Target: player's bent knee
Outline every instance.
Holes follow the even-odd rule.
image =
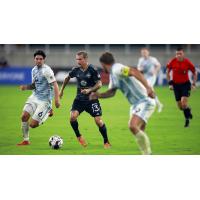
[[[104,123],[102,119],[98,117],[99,118],[94,118],[95,120],[96,125],[97,123],[97,126],[102,127]]]
[[[181,105],[182,109],[184,109],[188,107],[187,104],[187,103],[188,102],[184,101],[182,103],[182,107]]]
[[[35,128],[39,126],[35,124],[30,124],[31,129],[32,128]]]
[[[27,122],[29,119],[29,115],[25,114],[22,114],[21,119],[22,122]]]
[[[139,129],[137,125],[133,124],[129,124],[129,128],[133,134],[136,134],[137,133]]]
[[[35,128],[39,126],[39,123],[35,122],[31,122],[30,126],[31,128]]]
[[[178,108],[181,110],[182,110],[182,104],[181,103],[177,103]]]
[[[76,121],[78,116],[72,115],[70,117],[70,122],[72,122]]]

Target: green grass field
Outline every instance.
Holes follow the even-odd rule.
[[[100,155],[121,155],[140,154],[134,138],[128,129],[129,109],[129,104],[119,90],[114,98],[100,100],[103,111],[103,119],[107,126],[109,138],[112,145],[111,149],[104,150],[101,136],[92,118],[86,113],[82,113],[79,119],[79,126],[82,133],[88,143],[88,147],[84,148],[78,144],[69,122],[69,114],[70,108],[76,93],[76,86],[68,86],[65,91],[64,97],[61,101],[62,105],[60,109],[54,109],[54,117],[48,119],[42,126],[35,129],[30,129],[31,145],[19,147],[15,145],[22,140],[20,125],[20,120],[21,112],[27,97],[31,94],[31,91],[19,91],[17,86],[1,86],[0,90],[0,155],[45,155],[49,154],[56,155],[64,154],[69,155]],[[191,126],[187,129],[183,127],[184,121],[183,114],[177,108],[174,99],[173,93],[165,87],[160,87],[155,89],[164,106],[163,112],[159,114],[155,112],[149,121],[146,131],[150,137],[152,145],[153,154],[158,155],[171,155],[200,154],[200,90],[198,89],[192,92],[190,103],[193,112],[194,118],[191,122]],[[60,135],[64,140],[64,146],[59,150],[53,150],[49,148],[48,141],[49,137],[55,134]],[[104,86],[101,91],[106,90]]]

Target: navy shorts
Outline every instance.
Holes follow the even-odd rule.
[[[89,112],[88,113],[93,117],[101,116],[102,114],[102,110],[98,99],[92,100],[84,100],[86,101],[75,99],[72,105],[71,111],[75,111],[75,110],[79,112],[80,115],[83,111]]]

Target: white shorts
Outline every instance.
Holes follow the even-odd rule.
[[[133,104],[130,108],[130,117],[134,116],[132,115],[137,115],[139,117],[146,123],[148,122],[148,120],[153,113],[155,109],[156,105],[155,99],[153,99],[149,97],[146,97],[148,98],[138,101],[139,102],[134,105]]]
[[[156,82],[156,76],[148,76],[150,77],[146,77],[146,79],[148,83],[151,87],[155,87],[154,86]]]
[[[27,100],[23,109],[23,111],[25,111],[29,113],[32,117],[32,119],[33,119],[39,122],[39,124],[43,123],[47,119],[49,115],[49,111],[52,109],[51,105],[52,104],[46,101],[43,101],[39,100],[33,95],[31,95]]]

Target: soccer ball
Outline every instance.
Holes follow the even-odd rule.
[[[59,136],[57,135],[53,135],[55,136],[51,136],[49,140],[49,146],[53,149],[60,149],[61,148],[63,143],[63,139]]]

